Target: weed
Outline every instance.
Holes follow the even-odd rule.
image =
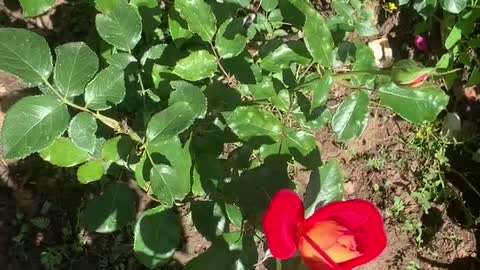
[[[403,201],[400,197],[395,196],[393,205],[388,209],[388,212],[395,217],[398,218],[404,215],[405,205]]]
[[[63,256],[61,250],[51,248],[41,253],[41,261],[42,267],[43,265],[46,270],[54,270],[58,269],[61,264],[63,260]]]
[[[417,244],[417,245],[421,245],[423,242],[423,225],[420,221],[414,220],[416,221],[408,219],[403,225],[403,229],[408,233],[410,233],[414,235],[415,236],[415,240]]]
[[[386,161],[385,157],[381,156],[377,156],[379,157],[371,157],[368,159],[367,166],[374,169],[379,170],[383,169],[385,167]]]
[[[33,224],[32,225],[39,229],[44,230],[49,226],[50,222],[50,220],[48,218],[44,217],[35,217],[37,218],[33,218],[29,221]]]
[[[439,123],[433,123],[422,127],[417,131],[415,137],[411,139],[409,144],[418,154],[418,160],[420,163],[420,168],[417,174],[421,181],[421,185],[412,195],[417,201],[425,213],[428,213],[432,203],[437,200],[448,198],[448,193],[446,189],[444,173],[443,174],[444,169],[449,168],[449,161],[446,155],[446,150],[451,144],[447,138],[441,134],[440,126]]]
[[[421,269],[419,264],[417,263],[419,262],[414,261],[410,261],[407,267],[406,266],[406,270],[419,270]]]

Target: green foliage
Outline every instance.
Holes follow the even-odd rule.
[[[139,41],[141,37],[142,27],[142,21],[138,10],[133,6],[128,4],[124,1],[117,1],[113,7],[107,11],[97,15],[95,24],[99,35],[108,43],[121,50],[125,51],[129,51],[133,49]]]
[[[349,141],[354,139],[360,136],[367,127],[369,113],[368,110],[369,99],[368,94],[364,91],[356,91],[345,100],[339,107],[332,119],[332,128],[336,135],[337,139],[344,141]]]
[[[4,122],[2,130],[3,150],[5,158],[10,159],[18,159],[23,158],[35,152],[40,151],[49,146],[59,137],[63,134],[68,125],[70,118],[66,105],[52,96],[43,95],[41,96],[34,96],[25,98],[18,102],[9,110]]]
[[[377,35],[377,29],[371,11],[360,1],[333,1],[334,14],[326,18],[307,0],[264,0],[256,7],[252,1],[230,0],[223,3],[199,0],[174,0],[161,9],[156,0],[97,0],[94,40],[106,48],[99,53],[82,42],[62,44],[55,49],[55,64],[49,46],[43,37],[23,29],[0,28],[0,70],[13,74],[30,87],[37,87],[44,94],[23,98],[7,112],[2,132],[3,153],[7,159],[21,159],[35,153],[54,165],[65,167],[78,166],[77,176],[79,183],[91,185],[96,192],[81,211],[81,223],[87,230],[103,233],[111,233],[135,222],[136,195],[124,181],[133,178],[143,194],[151,199],[153,208],[145,210],[136,221],[133,248],[138,260],[148,268],[154,269],[169,263],[181,239],[182,230],[175,207],[189,204],[189,215],[198,231],[212,243],[211,247],[186,265],[184,269],[254,269],[258,258],[254,236],[259,234],[258,221],[276,192],[285,188],[294,188],[290,168],[298,167],[312,172],[306,194],[307,216],[326,203],[342,199],[344,181],[340,165],[334,159],[323,162],[314,136],[319,129],[331,127],[338,141],[348,142],[357,139],[367,128],[371,104],[382,104],[410,122],[421,124],[435,120],[448,103],[448,97],[441,89],[428,85],[419,89],[404,86],[426,71],[436,76],[452,68],[448,55],[435,68],[421,67],[414,62],[400,62],[392,71],[377,69],[372,49],[359,42],[351,43],[351,31],[363,36]],[[451,28],[460,29],[460,33],[453,33],[446,44],[456,51],[463,37],[473,35],[468,23],[477,19],[465,13]],[[34,16],[47,10],[49,1],[21,1],[26,14]],[[452,13],[463,8],[462,2],[443,1],[443,6]],[[333,98],[339,85],[353,87],[342,100]],[[340,74],[335,73],[338,67],[347,71]],[[478,44],[472,36],[468,44]],[[413,8],[421,7],[417,0]]]
[[[95,150],[96,140],[97,123],[95,117],[90,114],[85,112],[81,112],[76,115],[71,121],[68,130],[68,134],[74,144],[78,147],[92,154]]]
[[[343,190],[344,178],[339,164],[335,161],[332,161],[320,167],[312,172],[305,197],[305,203],[307,207],[305,213],[305,217],[311,216],[316,210],[329,203],[343,199]]]
[[[173,255],[180,241],[181,233],[179,219],[172,210],[157,207],[145,211],[136,223],[134,235],[134,251],[137,259],[150,269],[154,269],[169,262],[170,259]]]
[[[82,163],[87,160],[89,156],[88,153],[80,149],[74,144],[70,138],[61,137],[55,140],[49,147],[45,149],[40,152],[40,156],[45,160],[55,165],[62,167],[71,167]]]
[[[118,230],[132,221],[135,213],[136,198],[134,193],[126,184],[120,183],[115,183],[107,186],[104,192],[92,200],[87,203],[81,215],[82,221],[87,229],[100,233],[110,233]]]
[[[24,29],[8,28],[0,28],[0,70],[10,73],[18,77],[28,86],[33,87],[43,84],[49,77],[52,71],[52,58],[49,46],[48,45],[44,38],[30,31]]]
[[[380,93],[380,99],[385,105],[398,113],[403,118],[414,123],[420,124],[435,120],[439,112],[445,108],[448,103],[449,97],[442,90],[431,87],[424,87],[420,90],[412,90],[411,88],[399,86],[392,83],[385,85],[379,89]]]
[[[55,49],[56,55],[56,60],[54,72],[54,79],[56,87],[61,94],[67,97],[81,95],[84,91],[86,84],[91,80],[98,70],[99,62],[96,54],[85,44],[80,42],[78,43],[70,43],[60,46]]]
[[[56,2],[56,0],[20,0],[20,3],[22,7],[24,15],[28,17],[32,17],[40,15],[49,10]]]

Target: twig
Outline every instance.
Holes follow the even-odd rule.
[[[228,78],[229,77],[231,76],[224,68],[222,64],[221,63],[220,59],[221,59],[217,52],[215,47],[211,41],[209,43],[212,50],[217,60],[217,63],[224,76]]]
[[[476,187],[460,172],[455,169],[452,168],[448,168],[447,171],[455,174],[461,178],[473,191],[480,199],[480,193]]]

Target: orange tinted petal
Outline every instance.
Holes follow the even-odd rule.
[[[306,262],[314,269],[336,269],[336,263],[344,262],[361,256],[362,254],[356,250],[357,244],[355,241],[355,237],[356,233],[352,232],[335,221],[330,220],[328,221],[322,221],[317,223],[305,232],[299,241],[299,251]]]

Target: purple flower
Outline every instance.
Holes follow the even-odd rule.
[[[428,43],[427,38],[426,38],[422,36],[416,36],[415,41],[415,45],[417,49],[423,52],[427,52],[429,50],[429,46]]]

